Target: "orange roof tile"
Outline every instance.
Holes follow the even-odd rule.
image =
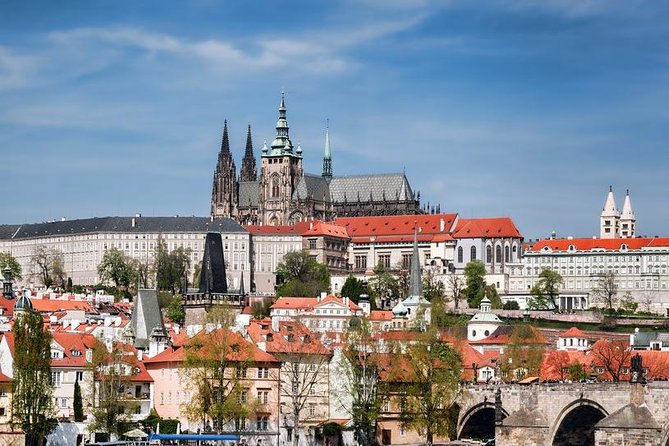
[[[321,343],[318,334],[310,330],[302,323],[295,321],[281,321],[279,324],[279,331],[274,331],[272,327],[271,320],[267,319],[261,321],[255,320],[251,322],[248,328],[248,332],[254,342],[265,342],[265,348],[268,353],[279,354],[290,354],[295,353],[321,355],[332,355],[331,351]]]
[[[345,227],[333,224],[325,223],[321,221],[315,221],[311,222],[303,222],[309,224],[308,228],[301,233],[305,236],[314,236],[325,235],[334,237],[345,238],[349,238],[348,234]]]
[[[439,236],[441,240],[447,240],[453,225],[458,214],[422,214],[418,215],[384,216],[374,217],[344,217],[335,219],[335,224],[345,228],[347,233],[354,242],[361,243],[369,241],[370,237],[375,237],[378,242],[385,241],[391,242],[402,241],[409,242],[413,241],[414,230],[417,226],[420,230],[418,241],[432,241],[435,236]]]
[[[555,251],[568,251],[570,246],[574,246],[574,250],[581,251],[601,250],[614,251],[621,250],[623,245],[627,245],[627,250],[640,250],[644,248],[661,247],[669,247],[669,238],[665,237],[657,237],[653,238],[645,237],[638,238],[600,239],[587,238],[567,239],[550,239],[537,241],[527,250],[530,252],[538,252],[546,248]]]
[[[372,310],[370,313],[370,320],[383,321],[388,321],[392,320],[393,316],[392,311],[388,310]]]
[[[474,218],[466,219],[462,218],[458,220],[456,228],[452,235],[455,238],[480,238],[503,237],[508,237],[521,238],[521,235],[510,217],[500,217],[496,218]]]
[[[576,327],[571,327],[571,328],[564,332],[559,335],[559,337],[564,338],[585,338],[587,337],[584,332],[583,332],[579,329]]]
[[[88,313],[94,311],[93,307],[86,301],[41,299],[32,298],[32,303],[35,310],[44,313],[50,313],[67,310],[82,310]]]

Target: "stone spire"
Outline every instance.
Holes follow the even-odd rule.
[[[619,237],[619,222],[620,216],[617,208],[612,190],[612,186],[610,186],[606,201],[603,208],[600,218],[600,238],[606,239]]]
[[[246,182],[250,182],[257,181],[257,174],[256,161],[253,153],[253,149],[251,133],[251,126],[249,125],[248,127],[245,153],[242,162],[240,176],[240,181]]]
[[[414,234],[413,247],[413,251],[411,259],[410,278],[409,296],[422,296],[422,283],[421,270],[418,247],[417,238],[418,228],[415,222]]]
[[[282,91],[280,105],[278,110],[279,112],[279,118],[276,125],[276,136],[271,145],[272,153],[270,154],[282,154],[287,152],[292,155],[292,143],[289,138],[289,128],[286,116],[285,93]]]
[[[326,124],[325,143],[324,153],[323,160],[323,167],[322,176],[328,180],[332,178],[332,164],[330,143],[329,134],[329,119]]]
[[[629,190],[627,190],[624,202],[622,213],[620,217],[620,238],[631,238],[635,237],[635,223],[636,221],[634,212],[632,208],[631,200],[629,194]]]
[[[235,215],[237,204],[237,176],[235,164],[230,151],[227,123],[227,119],[224,123],[224,127],[221,145],[213,180],[211,207],[211,215],[213,218],[224,217],[231,217]]]

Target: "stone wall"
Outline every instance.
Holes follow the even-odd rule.
[[[631,445],[638,446],[665,446],[660,444],[660,432],[656,430],[640,429],[595,429],[595,446],[627,446]]]

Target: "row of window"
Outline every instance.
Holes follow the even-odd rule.
[[[509,246],[505,246],[503,250],[501,245],[496,245],[495,250],[494,263],[502,263],[502,251],[504,254],[504,262],[508,264],[511,260],[511,252],[513,252],[514,258],[517,253],[517,247],[515,244],[511,249]],[[486,246],[485,263],[493,263],[493,251],[491,246]],[[457,258],[458,263],[464,263],[464,250],[461,245],[457,250]],[[473,261],[477,260],[477,250],[476,246],[471,246],[469,261]]]

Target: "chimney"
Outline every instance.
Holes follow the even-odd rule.
[[[279,332],[280,326],[280,321],[278,317],[276,316],[274,317],[272,317],[272,331],[277,332]]]
[[[327,293],[325,292],[321,292],[320,295],[319,299],[318,297],[318,302],[322,301],[323,300],[327,297]]]
[[[440,218],[440,232],[443,232],[445,229],[445,222],[444,218]]]
[[[133,217],[131,221],[131,227],[134,228],[136,227],[136,217]]]

